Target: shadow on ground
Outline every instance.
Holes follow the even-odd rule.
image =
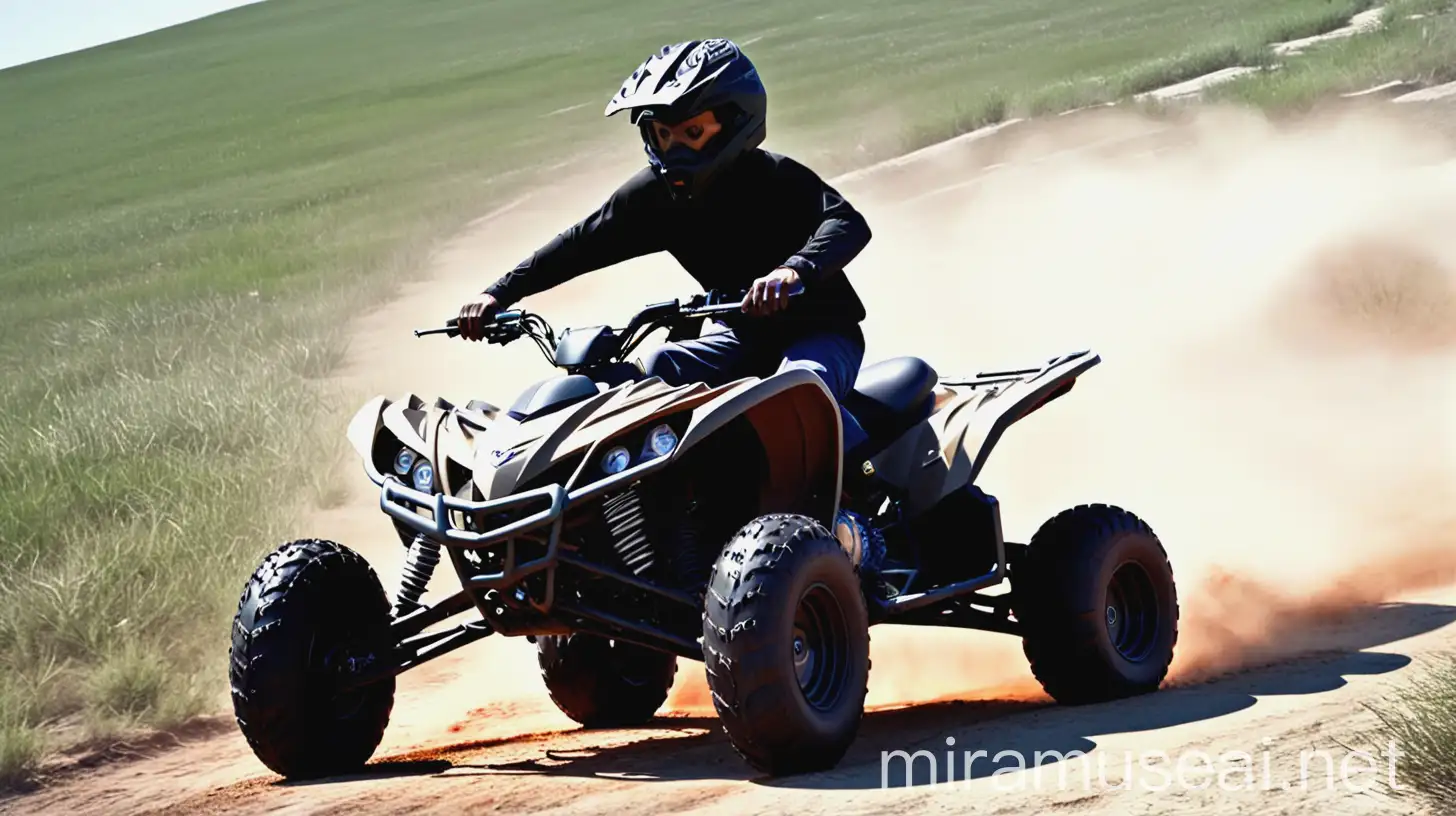
[[[502,774],[617,778],[638,781],[739,780],[775,787],[814,789],[864,789],[906,785],[906,764],[896,759],[882,779],[882,751],[927,751],[944,759],[949,737],[959,758],[964,751],[987,750],[985,758],[969,764],[958,762],[932,779],[929,762],[916,761],[909,782],[920,785],[988,776],[1007,764],[992,761],[998,751],[1014,751],[1029,759],[1042,751],[1044,765],[1072,752],[1091,753],[1099,735],[1161,729],[1228,715],[1255,706],[1257,696],[1314,694],[1341,688],[1349,676],[1378,675],[1398,670],[1412,662],[1407,655],[1366,650],[1434,630],[1456,621],[1456,606],[1428,604],[1388,604],[1359,611],[1359,625],[1337,624],[1321,638],[1321,652],[1269,666],[1245,669],[1197,685],[1161,690],[1154,698],[1143,697],[1090,706],[1064,707],[1048,703],[1002,701],[948,702],[866,713],[855,743],[834,771],[771,779],[754,771],[735,754],[714,717],[664,717],[632,733],[625,744],[593,746],[591,732],[579,730],[459,744],[407,755],[380,758],[359,774],[329,780],[414,776],[433,777]],[[491,758],[509,745],[528,756]],[[550,742],[585,741],[581,747],[551,749]],[[622,732],[602,731],[603,741],[628,736]]]

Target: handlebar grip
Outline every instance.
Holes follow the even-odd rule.
[[[751,290],[751,287],[731,293],[715,291],[709,293],[708,299],[710,304],[725,303],[738,303],[745,299]],[[805,293],[805,285],[802,280],[789,288],[787,293],[791,297],[796,297]]]

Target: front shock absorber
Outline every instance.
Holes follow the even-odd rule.
[[[406,556],[401,579],[401,583],[394,607],[394,616],[398,618],[424,606],[420,602],[441,556],[439,544],[422,535],[416,535],[410,544]]]

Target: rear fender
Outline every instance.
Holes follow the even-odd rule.
[[[975,482],[996,443],[1009,426],[1071,389],[1077,377],[1101,361],[1099,356],[1088,350],[1053,358],[1039,367],[979,374],[969,379],[942,378],[938,389],[934,411],[870,461],[881,479],[905,492],[907,513],[912,517],[924,513],[950,493]]]

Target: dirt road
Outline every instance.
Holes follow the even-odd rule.
[[[1423,656],[1456,646],[1456,426],[1456,245],[1445,226],[1456,207],[1455,151],[1445,139],[1374,114],[1278,131],[1256,116],[1215,112],[1177,125],[1092,112],[1046,124],[1024,124],[991,138],[845,183],[844,190],[868,215],[877,237],[850,271],[870,306],[869,358],[916,352],[949,375],[1092,346],[1105,359],[1071,395],[1008,434],[981,480],[1004,503],[1007,536],[1021,541],[1059,508],[1085,500],[1120,502],[1146,516],[1167,543],[1183,596],[1182,637],[1170,687],[1150,697],[1076,709],[1051,706],[1031,679],[1015,639],[985,633],[876,628],[868,713],[856,744],[834,772],[776,780],[756,778],[733,753],[706,704],[700,666],[683,660],[669,708],[652,729],[582,732],[556,711],[539,685],[530,643],[491,638],[402,677],[392,726],[367,773],[309,784],[287,784],[261,767],[226,720],[163,750],[89,769],[0,808],[13,812],[140,813],[509,811],[593,813],[1044,812],[1068,807],[1079,813],[1411,813],[1415,805],[1379,792],[1391,768],[1384,754],[1354,766],[1350,789],[1317,758],[1301,763],[1300,751],[1328,750],[1336,766],[1376,720],[1361,705],[1418,671]],[[480,221],[443,251],[430,278],[405,285],[397,301],[362,320],[342,384],[359,400],[383,391],[501,400],[549,372],[525,343],[501,349],[408,334],[452,315],[460,303],[558,229],[587,212],[620,174],[602,171],[570,190],[548,187]],[[692,282],[665,259],[649,258],[578,280],[530,304],[558,326],[621,320],[640,304],[693,291]],[[335,538],[364,551],[392,587],[400,552],[353,460],[343,464],[348,498],[314,514],[299,534]],[[1190,751],[1247,753],[1249,771],[1212,776]],[[1182,778],[1144,769],[1145,751],[1192,757]],[[911,775],[881,752],[928,750],[939,759],[934,775],[923,755]]]

